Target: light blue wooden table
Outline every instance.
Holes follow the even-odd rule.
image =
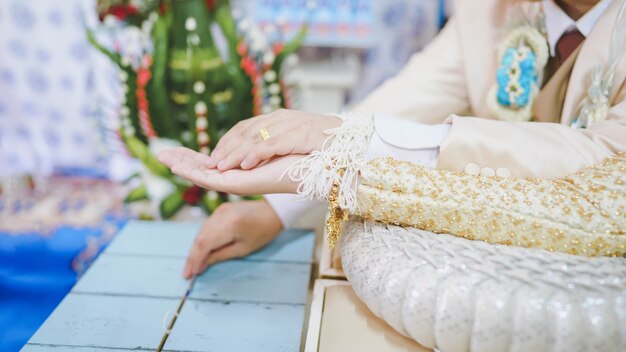
[[[199,223],[131,222],[125,227],[24,347],[21,351],[78,351],[155,350],[164,332],[164,314],[174,312],[188,284],[181,276],[187,253],[199,228]],[[163,350],[172,351],[298,351],[300,345],[311,273],[314,242],[314,233],[307,231],[289,231],[282,234],[268,247],[243,259],[216,264],[199,277],[173,328]]]

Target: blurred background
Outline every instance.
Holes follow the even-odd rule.
[[[410,55],[418,51],[434,37],[450,14],[450,4],[443,0],[264,0],[244,1],[176,0],[168,1],[146,0],[107,1],[85,0],[0,0],[0,351],[18,351],[63,298],[84,270],[129,219],[201,220],[218,204],[234,197],[198,190],[162,175],[150,156],[160,148],[182,144],[206,153],[224,131],[237,120],[282,107],[322,113],[345,110],[401,68]],[[184,6],[203,6],[200,13]]]

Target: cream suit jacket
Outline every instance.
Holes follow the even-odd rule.
[[[626,54],[621,59],[614,77],[611,108],[606,120],[596,123],[585,129],[574,129],[569,126],[573,119],[590,83],[592,68],[598,64],[606,65],[609,53],[609,42],[621,0],[613,0],[582,45],[575,62],[568,83],[560,115],[551,120],[560,122],[525,122],[519,123],[497,120],[487,107],[487,92],[494,83],[498,63],[496,55],[506,11],[511,4],[511,0],[458,0],[455,4],[455,14],[439,35],[427,48],[416,54],[399,74],[382,85],[353,110],[358,113],[394,115],[427,124],[452,123],[450,133],[441,146],[437,168],[461,171],[471,164],[494,169],[508,169],[514,177],[557,177],[574,172],[621,151],[626,151]],[[413,141],[414,148],[429,147],[420,145],[421,141]],[[541,6],[540,3],[527,3],[528,7]]]

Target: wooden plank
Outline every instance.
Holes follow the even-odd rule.
[[[185,262],[185,258],[159,257],[141,257],[109,255],[105,254],[100,256],[97,260],[74,287],[71,292],[114,294],[120,294],[140,296],[154,296],[164,298],[179,298],[186,290],[188,282],[181,277]]]
[[[198,278],[189,299],[214,299],[234,301],[302,304],[306,303],[311,264],[237,261],[229,261],[214,265]]]
[[[187,223],[132,221],[122,230],[105,251],[108,254],[161,256],[178,257],[186,257],[200,227],[200,223]],[[312,254],[315,238],[314,232],[308,230],[288,230],[279,235],[271,244],[245,258],[252,260],[287,261],[302,262],[312,262]]]
[[[124,351],[137,351],[137,349],[125,349],[117,348],[115,349],[107,348],[85,347],[67,346],[60,345],[42,344],[41,345],[29,343],[22,348],[20,352],[41,352],[50,351],[57,352],[55,351],[84,352],[101,352]],[[146,349],[142,351],[153,351],[150,349]]]
[[[155,350],[164,331],[162,320],[165,314],[169,311],[175,310],[178,303],[178,299],[161,299],[78,294],[70,293],[62,302],[44,324],[28,342],[32,344],[45,345],[72,346],[109,348],[148,349]]]
[[[200,226],[195,223],[131,222],[118,236],[87,272],[25,347],[25,351],[57,350],[61,351],[138,350],[154,350],[164,332],[163,321],[165,314],[174,310],[188,285],[181,275],[188,251]],[[166,347],[171,351],[235,350],[240,351],[295,351],[299,346],[311,267],[314,238],[313,231],[286,231],[264,249],[246,258],[216,264],[198,279],[194,289],[179,317]],[[221,346],[213,350],[212,345]]]
[[[184,307],[178,320],[165,346],[165,350],[206,351],[286,351],[291,352],[299,350],[304,311],[304,305],[283,305],[248,303],[233,303],[229,304],[209,302],[189,301]]]
[[[193,299],[302,304],[306,302],[310,268],[310,264],[303,264],[287,262],[257,262],[236,260],[216,264],[198,278],[191,295]],[[153,257],[134,257],[107,255],[102,255],[72,290],[71,292],[116,295],[149,296],[163,298],[179,298],[183,293],[189,284],[181,275],[185,260],[181,258]]]
[[[285,261],[303,262],[310,263],[313,261],[313,251],[315,239],[315,233],[310,230],[294,230],[285,231],[266,247],[246,257],[247,259],[258,260]]]
[[[110,254],[141,255],[186,257],[201,224],[197,223],[145,221],[131,221],[124,227],[104,252]]]

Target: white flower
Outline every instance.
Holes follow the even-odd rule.
[[[206,132],[202,131],[198,133],[198,142],[201,144],[207,144],[209,141],[209,136]]]
[[[193,91],[197,94],[201,94],[205,92],[205,84],[201,81],[196,81],[193,86]]]
[[[270,65],[274,62],[275,58],[275,56],[273,52],[269,51],[263,55],[263,63],[266,65]]]
[[[206,130],[206,129],[208,126],[208,122],[206,117],[201,116],[196,119],[196,128],[200,130]]]
[[[248,21],[246,20],[242,20],[239,24],[238,26],[240,31],[242,32],[246,32],[250,26]]]
[[[515,53],[516,55],[516,62],[522,61],[528,56],[531,51],[531,49],[527,46],[523,45],[519,47],[518,48]]]
[[[515,104],[515,99],[523,93],[523,89],[522,88],[518,83],[517,81],[509,81],[505,90],[509,95],[509,101],[510,99],[512,105]]]
[[[273,95],[276,95],[280,93],[280,85],[277,83],[272,83],[268,88],[269,93]]]
[[[139,173],[147,192],[150,199],[154,204],[160,204],[161,201],[175,190],[175,186],[167,180],[154,174],[142,164],[141,168]]]
[[[185,22],[185,29],[188,31],[194,31],[197,27],[197,23],[195,19],[191,17],[188,17]]]
[[[280,97],[276,95],[272,95],[269,99],[269,101],[270,105],[274,107],[278,107],[280,104]]]
[[[115,16],[111,15],[106,15],[104,19],[104,25],[107,27],[111,28],[117,25],[117,20]]]
[[[518,81],[519,78],[521,74],[521,70],[518,64],[514,65],[511,65],[509,68],[508,74],[510,82],[511,81]]]
[[[196,34],[195,33],[193,34],[188,36],[189,43],[193,45],[199,45],[200,43],[200,37]]]
[[[126,81],[128,79],[128,75],[126,71],[122,70],[119,70],[118,75],[119,79],[122,81]]]
[[[119,36],[120,48],[120,53],[122,57],[122,62],[123,66],[133,66],[133,68],[137,68],[140,64],[143,57],[146,52],[150,52],[152,49],[150,35],[145,33],[140,29],[134,26],[128,26],[121,30]]]
[[[197,115],[198,114],[205,114],[207,111],[207,104],[202,101],[198,101],[200,102],[197,102],[194,108]]]
[[[273,70],[269,70],[264,74],[263,78],[264,76],[265,81],[270,82],[272,82],[276,80],[277,76],[276,72]]]

